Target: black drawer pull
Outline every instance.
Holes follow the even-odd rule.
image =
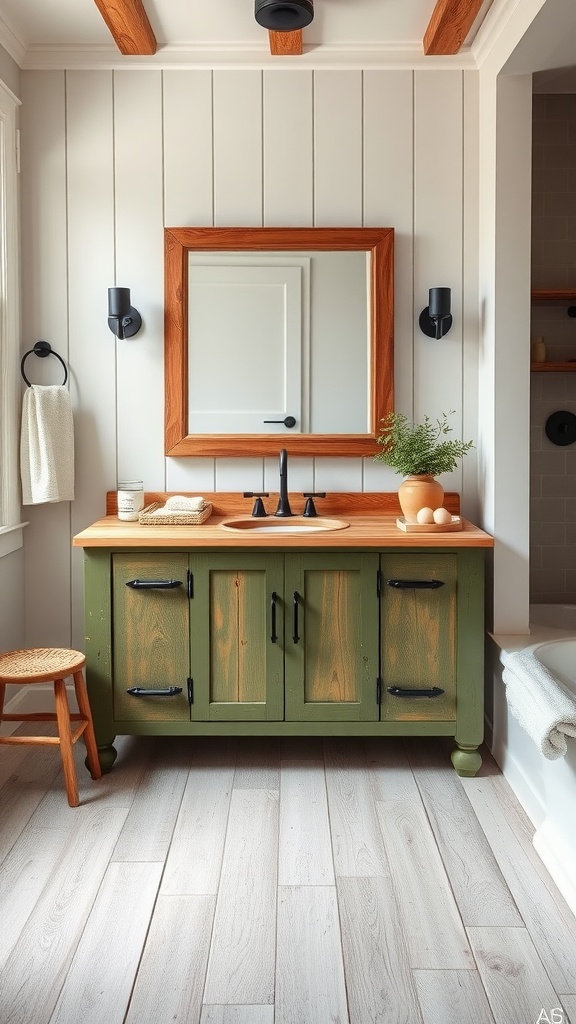
[[[299,630],[299,603],[300,597],[297,591],[293,591],[293,626],[292,639],[294,644],[298,644],[300,639]]]
[[[136,589],[174,589],[182,586],[182,581],[173,579],[161,580],[144,580],[136,579],[127,582],[126,586]]]
[[[444,585],[443,581],[435,579],[425,580],[419,580],[397,579],[394,578],[385,580],[388,586],[398,589],[436,589]]]
[[[442,689],[437,687],[427,688],[416,688],[410,689],[397,686],[387,687],[387,692],[393,696],[404,698],[423,698],[421,697],[433,698],[441,696],[445,691]]]
[[[278,638],[277,629],[277,620],[276,611],[277,613],[276,605],[278,597],[277,593],[274,590],[271,594],[271,633],[270,637],[271,643],[277,643]]]
[[[182,687],[171,686],[163,688],[153,688],[135,687],[127,689],[127,693],[133,696],[140,697],[171,697],[182,693]]]

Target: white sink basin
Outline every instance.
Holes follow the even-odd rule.
[[[286,534],[322,532],[344,529],[350,526],[348,522],[338,519],[324,518],[326,517],[307,518],[295,516],[287,518],[276,518],[271,516],[266,518],[255,517],[230,519],[222,522],[221,526],[226,529],[245,533],[249,531],[253,533]]]

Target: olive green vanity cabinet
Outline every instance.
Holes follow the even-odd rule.
[[[483,738],[483,552],[476,548],[352,550],[187,550],[86,547],[85,556],[87,680],[103,768],[110,769],[116,755],[112,745],[115,734],[312,735],[453,735],[457,745],[452,757],[457,772],[473,775],[481,764],[477,749]]]

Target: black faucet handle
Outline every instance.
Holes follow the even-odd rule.
[[[316,517],[318,514],[313,499],[316,498],[322,498],[326,497],[326,492],[304,492],[303,496],[307,499],[304,511],[303,513],[304,517]]]
[[[243,492],[243,497],[254,497],[256,500],[252,512],[252,517],[264,517],[268,516],[261,498],[269,496],[269,492]]]

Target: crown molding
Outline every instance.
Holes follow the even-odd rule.
[[[23,41],[5,19],[0,14],[0,44],[14,61],[21,67],[25,59],[26,51],[26,47]]]
[[[425,56],[421,43],[401,43],[377,47],[372,43],[356,43],[352,49],[345,45],[317,46],[304,46],[302,55],[271,55],[266,42],[260,47],[244,44],[232,44],[215,46],[168,45],[151,56],[122,56],[114,46],[31,46],[20,65],[23,70],[106,70],[179,69],[211,68],[218,69],[253,68],[270,70],[279,69],[363,69],[474,70],[476,66],[470,47],[464,47],[457,55],[439,56]]]

